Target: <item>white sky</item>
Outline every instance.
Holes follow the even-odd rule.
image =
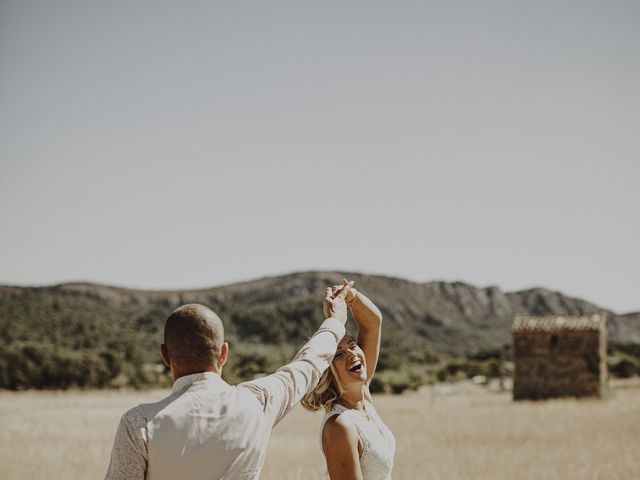
[[[511,290],[544,285],[621,312],[640,309],[640,165],[640,1],[623,1],[283,2],[161,2],[11,1],[0,1],[0,284],[38,284],[82,280],[147,288],[204,287],[292,271],[337,269],[394,275],[414,280],[459,280]]]

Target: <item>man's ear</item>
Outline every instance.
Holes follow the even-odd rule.
[[[171,368],[171,363],[167,348],[165,344],[161,344],[160,347],[160,353],[163,361],[167,368]]]
[[[221,347],[219,361],[219,368],[223,367],[227,360],[229,350],[229,346],[227,342],[224,342]]]

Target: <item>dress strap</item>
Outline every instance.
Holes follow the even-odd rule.
[[[336,415],[340,415],[348,409],[342,405],[336,402],[332,405],[332,407],[325,415],[322,422],[321,427],[321,433],[323,429],[326,422],[332,417]]]

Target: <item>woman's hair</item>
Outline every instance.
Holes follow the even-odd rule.
[[[342,394],[342,389],[337,375],[333,363],[331,363],[330,368],[324,371],[316,387],[304,396],[301,400],[301,404],[306,410],[315,411],[322,409],[326,411],[330,411],[334,403]]]

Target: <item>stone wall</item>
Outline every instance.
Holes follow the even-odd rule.
[[[602,396],[607,378],[606,351],[606,328],[574,330],[567,328],[550,329],[548,323],[545,330],[538,331],[533,328],[523,331],[513,330],[514,361],[515,365],[513,394],[514,400],[554,398],[559,397],[581,397]]]

